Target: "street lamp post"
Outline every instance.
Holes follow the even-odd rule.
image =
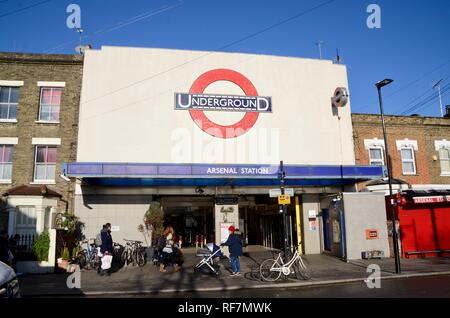
[[[283,261],[287,262],[288,260],[287,256],[288,252],[289,245],[288,244],[288,234],[287,215],[286,206],[287,205],[284,204],[280,205],[280,213],[282,213],[283,222],[284,234],[284,239],[283,237],[284,245],[284,254],[285,260]],[[281,195],[285,195],[285,174],[283,161],[280,161],[280,167],[279,176]]]
[[[395,272],[400,275],[401,271],[400,259],[398,241],[396,221],[393,192],[392,187],[392,175],[391,162],[389,152],[384,115],[383,105],[382,101],[381,88],[393,82],[393,79],[385,79],[376,83],[375,86],[377,87],[379,100],[380,109],[382,125],[383,129],[383,136],[385,145],[386,163],[387,170],[388,174],[388,178],[390,201],[391,215],[393,226],[393,243],[395,258]]]

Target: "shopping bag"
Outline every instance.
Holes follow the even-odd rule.
[[[113,256],[108,254],[106,255],[104,255],[101,259],[101,267],[103,270],[107,270],[111,268],[111,265]]]

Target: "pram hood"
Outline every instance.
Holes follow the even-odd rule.
[[[207,243],[206,246],[211,253],[213,253],[218,249],[219,249],[221,248],[214,243]]]
[[[206,249],[198,249],[196,255],[200,257],[209,257],[213,255],[216,257],[222,257],[223,255],[223,253],[221,251],[219,246],[214,243],[207,243],[206,245]]]

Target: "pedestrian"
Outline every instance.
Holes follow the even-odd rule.
[[[159,272],[166,272],[166,267],[170,264],[172,264],[176,273],[182,269],[177,262],[175,258],[174,247],[175,243],[174,242],[174,237],[175,233],[173,227],[169,225],[166,228],[163,233],[163,237],[165,238],[165,244],[161,251],[160,258],[160,265]]]
[[[11,266],[16,272],[17,268],[16,267],[17,261],[16,261],[20,236],[19,234],[15,234],[8,242],[8,247],[13,257],[13,258],[11,261]]]
[[[8,246],[8,235],[6,231],[4,230],[0,232],[0,261],[4,263],[9,265],[10,257],[10,252]]]
[[[241,237],[235,233],[236,229],[232,224],[228,229],[229,233],[229,236],[226,242],[222,243],[221,246],[228,246],[230,254],[230,261],[232,268],[232,272],[230,276],[239,276],[241,275],[240,270],[240,261],[239,257],[243,255],[242,242]]]
[[[111,257],[113,253],[113,242],[111,234],[111,224],[107,222],[101,232],[101,246],[100,251],[103,256],[102,257],[100,273],[102,276],[106,274],[106,275],[110,276],[110,272],[109,270],[111,266]],[[104,263],[108,262],[110,264],[109,265]]]

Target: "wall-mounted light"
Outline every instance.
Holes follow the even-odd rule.
[[[201,187],[197,187],[195,190],[196,193],[199,194],[204,194],[205,190]]]

